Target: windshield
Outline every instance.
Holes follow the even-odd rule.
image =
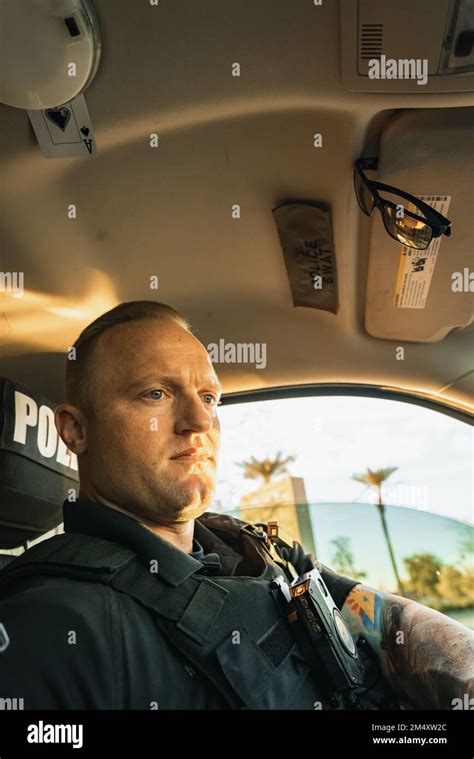
[[[334,570],[382,590],[398,592],[448,614],[474,629],[474,596],[472,478],[473,435],[471,426],[433,410],[399,401],[358,397],[331,396],[296,398],[242,403],[221,407],[222,445],[219,475],[214,511],[226,511],[249,522],[277,521],[287,533]]]

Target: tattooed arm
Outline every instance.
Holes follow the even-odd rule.
[[[384,678],[396,693],[412,702],[416,708],[452,709],[458,704],[474,703],[468,700],[474,696],[474,632],[446,616],[425,606],[393,594],[378,591],[358,583],[347,596],[342,612],[354,636],[360,635],[365,638],[377,655]],[[464,705],[456,708],[470,708]]]

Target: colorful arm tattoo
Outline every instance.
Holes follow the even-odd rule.
[[[352,589],[345,602],[342,611],[354,637],[363,636],[377,655],[383,675],[393,690],[416,706],[422,708],[447,709],[474,708],[474,632],[445,615],[413,601],[388,593],[380,592],[360,584]]]

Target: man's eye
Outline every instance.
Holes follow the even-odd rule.
[[[154,389],[146,393],[145,396],[153,400],[160,400],[163,396],[163,390],[158,389]]]
[[[206,394],[203,396],[203,400],[204,398],[206,404],[213,405],[217,405],[217,399],[211,394]]]

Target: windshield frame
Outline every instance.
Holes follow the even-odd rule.
[[[233,392],[223,394],[221,401],[222,406],[234,404],[279,399],[318,396],[342,396],[369,397],[399,401],[424,407],[451,417],[471,426],[474,426],[474,415],[459,407],[452,406],[435,399],[429,395],[391,387],[356,383],[311,383],[298,385],[280,386]]]

